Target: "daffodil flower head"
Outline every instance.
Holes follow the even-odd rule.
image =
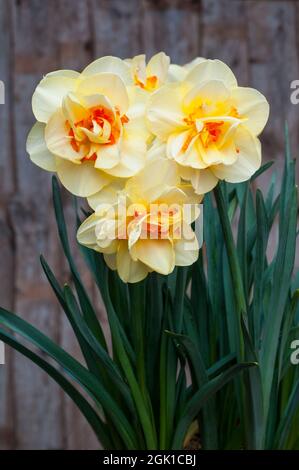
[[[185,266],[194,263],[198,256],[199,245],[191,224],[199,215],[198,202],[202,199],[194,195],[189,185],[182,185],[177,165],[166,158],[155,158],[149,162],[139,174],[129,179],[123,189],[116,183],[110,185],[88,199],[90,205],[95,212],[84,221],[78,231],[77,238],[80,243],[104,254],[105,261],[111,269],[117,269],[120,277],[124,282],[137,282],[145,278],[149,272],[154,271],[165,275],[171,273],[175,266]],[[193,210],[184,210],[190,206]]]
[[[122,60],[112,57],[104,57],[89,65],[81,74],[71,71],[61,71],[48,74],[37,87],[32,100],[33,111],[37,121],[30,133],[27,142],[27,150],[33,162],[49,171],[56,171],[63,185],[72,193],[79,196],[88,196],[100,190],[115,178],[127,178],[137,173],[144,166],[149,132],[146,127],[144,117],[144,108],[139,104],[140,95],[131,92],[129,88],[133,86],[129,66]]]
[[[261,147],[258,137],[267,122],[269,113],[269,105],[264,96],[255,89],[239,87],[236,79],[229,67],[219,60],[209,60],[199,59],[196,64],[191,64],[185,68],[183,79],[173,83],[167,84],[151,95],[147,109],[147,118],[151,130],[159,139],[167,144],[167,157],[174,160],[180,165],[182,177],[190,181],[198,194],[206,193],[215,187],[219,179],[223,179],[229,182],[241,182],[249,179],[261,164]]]

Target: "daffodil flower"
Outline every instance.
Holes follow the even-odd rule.
[[[48,171],[56,171],[63,185],[73,194],[84,197],[96,193],[115,178],[127,178],[137,173],[144,166],[149,134],[145,124],[143,99],[141,95],[131,90],[133,85],[130,68],[123,60],[113,57],[104,57],[89,65],[81,74],[73,71],[64,70],[48,74],[38,85],[32,99],[33,112],[38,122],[33,127],[27,139],[27,150],[32,161]]]
[[[149,272],[154,271],[166,275],[172,272],[175,266],[185,266],[194,263],[198,256],[199,244],[190,224],[199,216],[199,210],[197,204],[194,211],[184,211],[185,205],[200,201],[199,197],[190,192],[190,185],[182,186],[177,164],[167,159],[158,157],[151,160],[139,174],[129,179],[123,190],[117,181],[96,194],[88,198],[88,202],[95,212],[85,220],[79,228],[77,236],[79,243],[104,254],[107,265],[112,269],[117,269],[120,277],[124,282],[137,282],[145,278]]]
[[[130,67],[133,81],[135,85],[148,92],[152,92],[156,90],[166,82],[170,63],[170,59],[164,52],[160,52],[152,57],[146,65],[146,56],[143,54],[136,56],[131,59],[126,59],[126,63],[128,63]]]
[[[214,188],[220,178],[230,182],[241,182],[249,179],[260,166],[261,162],[261,146],[258,137],[268,120],[269,106],[264,96],[255,89],[239,87],[236,79],[229,67],[219,60],[208,60],[198,59],[196,63],[186,68],[187,73],[182,80],[165,85],[151,95],[147,110],[147,117],[150,129],[161,141],[167,144],[166,152],[168,158],[173,159],[179,164],[182,177],[190,181],[197,193],[202,194]]]

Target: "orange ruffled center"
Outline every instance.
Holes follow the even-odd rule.
[[[139,79],[137,75],[134,76],[135,82],[135,84],[144,89],[148,91],[152,91],[156,89],[158,84],[158,77],[154,75],[146,78],[146,82],[144,83]]]
[[[196,110],[189,114],[187,118],[183,118],[185,123],[192,128],[192,131],[188,137],[185,142],[182,150],[185,151],[187,150],[193,138],[198,135],[202,145],[204,148],[208,148],[212,144],[217,143],[227,130],[229,126],[228,121],[220,120],[215,120],[207,121],[204,115],[204,106],[202,105]],[[238,112],[236,108],[232,107],[227,115],[230,117],[239,118]],[[205,120],[201,122],[201,118],[205,118]]]
[[[89,109],[89,115],[83,119],[74,123],[74,127],[71,127],[70,121],[66,121],[66,125],[69,130],[67,135],[71,138],[70,143],[74,151],[79,153],[83,145],[88,147],[88,144],[95,146],[102,145],[112,145],[117,143],[121,135],[122,125],[129,122],[129,118],[125,114],[121,116],[119,111],[117,108],[115,114],[110,110],[102,106],[98,107],[92,108]],[[82,159],[82,161],[95,161],[97,157],[96,153],[94,151],[91,155],[89,150]],[[83,131],[85,130],[102,136],[97,140],[91,142],[89,135]]]

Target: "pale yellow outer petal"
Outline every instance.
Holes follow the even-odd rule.
[[[78,79],[70,76],[62,76],[58,74],[54,74],[41,80],[34,93],[32,99],[32,107],[34,115],[38,121],[47,123],[52,114],[60,108],[64,97],[75,89],[78,83]]]
[[[264,128],[268,120],[269,116],[269,104],[264,96],[260,92],[256,90],[251,88],[241,87],[237,87],[232,90],[232,99],[236,108],[238,112],[241,117],[246,119],[244,124],[252,134],[256,136],[260,134]]]
[[[114,168],[120,161],[120,150],[118,144],[108,144],[106,145],[101,145],[98,151],[97,152],[97,158],[95,162],[95,167],[99,169],[107,170]]]
[[[95,75],[101,73],[109,73],[118,75],[122,79],[125,84],[132,84],[132,79],[129,65],[124,61],[119,58],[111,56],[106,56],[96,60],[90,64],[83,70],[82,75],[87,76]]]
[[[164,52],[160,52],[160,53],[155,54],[149,61],[146,68],[147,76],[155,76],[159,79],[159,83],[160,85],[166,81],[168,70],[170,63],[170,58]]]
[[[149,271],[148,267],[143,264],[142,262],[133,260],[128,249],[128,244],[126,240],[119,242],[118,250],[116,257],[116,264],[117,270],[121,279],[125,282],[134,283],[138,282],[144,279],[147,275]]]
[[[63,99],[62,102],[62,108],[65,119],[66,120],[68,120],[71,125],[72,125],[88,117],[89,115],[88,109],[87,111],[80,101],[77,96],[72,93],[68,93]]]
[[[196,57],[196,58],[189,62],[184,65],[184,69],[188,72],[190,72],[196,66],[200,63],[205,61],[208,59],[200,57]]]
[[[203,159],[203,149],[197,134],[191,141],[187,149],[183,151],[182,148],[179,153],[174,154],[174,158],[176,162],[183,166],[189,166],[195,169],[202,169],[207,167],[209,165]],[[171,136],[168,141],[169,145],[174,146],[172,139],[174,139],[174,136]],[[169,155],[168,150],[169,146],[167,146],[167,155],[171,158],[170,153]]]
[[[148,150],[147,153],[147,161],[153,160],[159,158],[167,158],[166,149],[166,144],[158,139],[156,138],[152,143],[152,144]]]
[[[116,253],[112,253],[114,254],[104,254],[104,259],[107,265],[111,270],[115,270],[117,269],[116,258]]]
[[[71,145],[71,137],[68,136],[68,132],[66,126],[66,120],[61,110],[57,110],[51,117],[45,128],[45,138],[46,144],[48,148],[53,154],[69,161],[78,162],[86,155],[87,151],[85,146],[81,146],[78,152],[73,149]]]
[[[215,175],[210,169],[206,168],[207,169],[199,170],[193,170],[192,172],[191,179],[191,183],[196,193],[200,195],[206,193],[210,191],[216,186],[218,182],[218,178]]]
[[[78,93],[84,96],[95,95],[101,94],[107,97],[119,111],[121,115],[125,114],[127,112],[129,105],[129,99],[125,84],[121,78],[117,75],[110,73],[100,73],[95,75],[91,75],[83,78],[80,82],[76,91]]]
[[[246,181],[258,170],[261,164],[261,148],[260,141],[248,131],[241,126],[235,136],[235,145],[239,150],[238,157],[235,163],[231,165],[218,165],[211,167],[211,169],[216,177],[234,183]]]
[[[173,270],[175,266],[175,256],[173,247],[172,243],[168,240],[161,239],[157,240],[151,239],[139,239],[133,246],[131,250],[131,254],[134,259],[139,260],[148,266],[152,270],[165,275],[170,274]]]
[[[184,80],[188,72],[184,67],[176,64],[170,64],[168,72],[168,81],[171,82],[181,81]]]
[[[237,161],[238,157],[234,143],[233,142],[226,146],[219,149],[216,144],[210,145],[205,150],[202,146],[201,152],[203,161],[205,162],[207,166],[217,165],[218,164],[231,165]]]
[[[100,190],[112,180],[102,171],[94,168],[93,162],[85,162],[81,164],[75,164],[62,158],[56,157],[57,173],[62,184],[73,194],[82,197],[88,197]]]
[[[96,244],[96,240],[95,229],[97,224],[99,220],[97,216],[94,214],[92,214],[81,224],[77,232],[77,239],[80,244],[87,246],[92,246]]]
[[[107,168],[105,171],[109,174],[115,177],[126,178],[130,177],[134,175],[140,171],[145,165],[146,153],[146,141],[140,135],[130,132],[127,133],[125,129],[121,140],[118,144],[120,153],[120,161],[117,165],[110,169]]]
[[[147,116],[148,122],[151,132],[163,141],[166,141],[171,134],[178,131],[186,129],[186,125],[184,121],[185,115],[182,109],[182,103],[185,92],[184,87],[180,84],[165,85],[155,92],[149,99],[147,110]]]
[[[61,69],[63,70],[58,70],[47,73],[45,77],[47,78],[56,76],[72,78],[77,79],[80,77],[80,73],[76,71],[67,69]]]
[[[131,201],[140,201],[152,202],[157,200],[168,187],[173,187],[179,184],[180,180],[176,164],[168,159],[158,158],[149,161],[142,171],[141,171],[135,176],[128,180],[125,188]]]
[[[145,54],[141,54],[136,56],[135,56],[130,60],[126,59],[129,61],[127,63],[130,65],[132,77],[134,81],[134,83],[137,77],[138,81],[145,85],[146,83],[146,58]]]
[[[201,82],[193,86],[184,98],[184,106],[187,112],[189,107],[191,103],[193,107],[198,103],[199,107],[202,103],[202,101],[209,101],[216,102],[225,101],[229,99],[231,95],[231,91],[230,90],[223,81],[214,79],[206,82]]]
[[[41,168],[48,171],[56,171],[56,164],[54,155],[47,148],[44,135],[45,131],[45,124],[37,122],[32,128],[28,136],[26,145],[26,149],[30,157],[31,161]]]
[[[229,67],[224,63],[218,59],[212,60],[208,59],[200,62],[194,67],[191,70],[186,77],[185,80],[191,84],[195,85],[212,80],[220,80],[225,84],[227,88],[232,88],[237,86],[237,81],[233,73]]]
[[[175,266],[188,266],[194,263],[198,259],[199,249],[199,245],[195,234],[190,226],[185,223],[182,229],[182,233],[183,237],[179,240],[175,240],[173,245],[175,254]]]
[[[144,117],[147,103],[149,96],[148,92],[141,88],[137,86],[128,86],[127,89],[130,105],[128,111],[125,113],[130,120],[135,119],[140,117]]]
[[[88,197],[88,203],[93,210],[96,210],[98,206],[102,206],[104,204],[109,204],[112,206],[118,203],[118,195],[120,191],[124,188],[125,182],[123,178],[114,180],[108,185],[103,188],[98,192]]]

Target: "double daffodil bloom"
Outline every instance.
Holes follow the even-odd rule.
[[[145,125],[143,99],[134,89],[130,68],[123,60],[113,57],[104,57],[92,63],[80,74],[73,71],[64,70],[48,74],[37,87],[32,100],[33,111],[37,121],[30,133],[27,142],[27,150],[32,161],[44,169],[57,172],[62,184],[73,194],[84,197],[96,193],[115,178],[127,178],[137,173],[144,166],[147,147],[147,140],[150,134]]]
[[[175,83],[167,84],[151,95],[147,111],[147,117],[150,129],[161,141],[167,143],[166,152],[168,158],[173,159],[180,165],[181,176],[186,180],[190,180],[195,190],[199,194],[205,193],[214,188],[220,178],[233,183],[245,181],[261,166],[261,148],[258,137],[268,120],[269,106],[264,96],[255,89],[239,87],[236,79],[229,67],[219,60],[209,60],[197,59],[197,63],[192,63],[186,66],[183,79]]]
[[[182,186],[177,165],[169,159],[152,158],[139,174],[129,179],[122,190],[118,182],[113,183],[95,195],[88,198],[89,203],[95,212],[84,221],[78,231],[77,236],[79,243],[104,254],[105,261],[110,268],[118,271],[120,278],[125,282],[137,282],[145,278],[149,272],[154,271],[165,275],[171,273],[176,265],[181,266],[189,265],[195,262],[198,256],[199,245],[195,234],[190,225],[199,215],[199,207],[193,203],[201,201],[199,197],[194,195],[191,185]]]
[[[162,85],[166,82],[170,63],[170,59],[164,52],[160,52],[152,57],[146,65],[146,56],[143,54],[136,56],[131,59],[126,59],[125,62],[129,64],[131,71],[133,81],[135,85],[148,92],[152,92],[158,89]]]

